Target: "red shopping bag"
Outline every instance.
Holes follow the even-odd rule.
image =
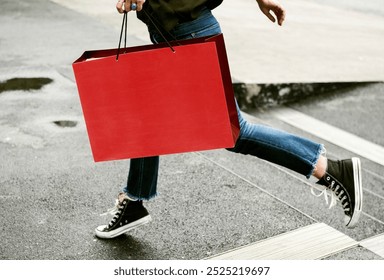
[[[117,49],[105,50],[87,51],[73,63],[73,68],[94,160],[99,161],[134,158],[212,149],[233,147],[239,134],[239,125],[231,80],[223,38],[221,34],[216,36],[180,41],[173,48],[174,52],[165,44],[150,45],[120,49],[120,54],[117,61]]]

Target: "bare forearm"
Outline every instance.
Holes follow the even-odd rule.
[[[284,21],[285,17],[285,10],[278,1],[274,0],[255,0],[258,4],[261,11],[273,22],[277,21],[279,25],[282,25]]]

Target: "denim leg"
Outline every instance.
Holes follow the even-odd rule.
[[[242,116],[238,107],[237,106],[240,126],[240,135],[236,143],[234,148],[226,149],[230,151],[247,155],[251,155],[285,167],[297,172],[309,178],[313,172],[320,155],[325,152],[324,146],[308,139],[291,134],[268,126],[247,122]]]
[[[320,155],[324,150],[324,146],[311,141],[307,139],[262,125],[249,123],[242,118],[239,108],[238,111],[240,126],[240,136],[234,148],[228,150],[238,153],[252,155],[283,166],[295,171],[309,178],[312,174],[315,166]],[[127,185],[123,190],[132,198],[144,200],[148,200],[156,195],[159,161],[159,157],[150,157],[148,158],[131,159],[131,162]],[[178,25],[175,29],[169,32],[178,39],[184,39],[217,34],[221,32],[220,27],[217,21],[208,9],[205,9],[199,18],[191,22]],[[158,43],[164,40],[153,28],[149,27],[152,43]]]
[[[159,159],[158,155],[153,157],[130,159],[130,168],[128,176],[127,184],[123,190],[130,198],[141,200],[148,200],[156,196],[158,172],[159,164]]]

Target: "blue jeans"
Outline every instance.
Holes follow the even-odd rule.
[[[242,116],[237,106],[240,129],[240,134],[234,148],[226,150],[233,152],[248,155],[252,155],[288,168],[301,174],[309,178],[312,174],[319,157],[324,150],[324,146],[307,139],[279,130],[267,126],[247,122]],[[131,159],[129,173],[127,183],[123,190],[129,197],[142,200],[148,200],[156,196],[157,183],[159,163],[159,156],[145,158]],[[173,37],[179,40],[213,35],[222,33],[218,22],[208,9],[204,9],[201,14],[197,19],[190,22],[182,23],[169,32],[173,36],[163,33],[167,37]],[[157,33],[156,29],[148,27],[152,43],[164,42],[163,38]]]

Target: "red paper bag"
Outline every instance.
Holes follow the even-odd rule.
[[[221,34],[216,36],[180,41],[173,47],[174,53],[166,44],[148,45],[121,49],[118,60],[116,59],[117,49],[93,51],[87,51],[73,63],[73,67],[94,160],[99,161],[134,158],[211,149],[233,147],[239,134],[239,126],[232,85],[223,38]]]

